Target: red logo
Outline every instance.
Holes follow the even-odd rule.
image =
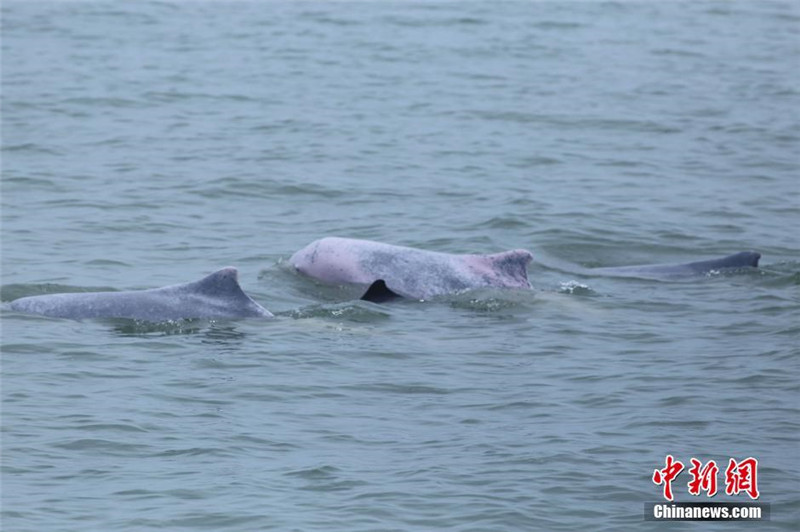
[[[725,494],[730,495],[737,495],[741,492],[745,493],[752,499],[758,499],[760,495],[757,485],[757,476],[758,460],[752,457],[737,462],[734,458],[730,458],[725,473]],[[715,461],[711,459],[705,464],[697,458],[690,458],[692,468],[687,469],[692,479],[687,483],[689,495],[699,496],[703,491],[711,499],[717,492],[717,478],[720,470]],[[665,467],[661,469],[655,469],[652,476],[652,481],[657,485],[663,485],[663,495],[666,500],[674,501],[672,483],[684,469],[684,464],[668,454],[665,460]]]
[[[725,472],[726,484],[726,494],[731,495],[737,495],[740,491],[744,491],[749,495],[751,499],[758,499],[759,493],[757,486],[757,470],[758,462],[754,457],[749,457],[737,463],[732,457]]]
[[[663,484],[663,497],[672,502],[673,498],[671,483],[683,469],[684,465],[679,461],[675,461],[672,455],[667,455],[665,460],[666,464],[665,468],[660,470],[656,469],[653,474],[652,480],[657,485]]]
[[[688,470],[693,479],[688,483],[689,493],[692,495],[699,496],[701,490],[706,492],[708,498],[713,497],[717,491],[717,476],[719,469],[714,460],[710,460],[706,465],[701,468],[702,462],[694,458],[690,459],[693,467]]]

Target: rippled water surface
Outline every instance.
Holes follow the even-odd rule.
[[[271,321],[147,323],[47,319],[2,311],[2,529],[11,531],[212,530],[482,531],[676,529],[643,520],[643,504],[662,498],[651,476],[669,453],[682,461],[757,457],[761,501],[772,504],[772,517],[759,530],[796,530],[800,524],[800,347],[800,244],[798,8],[796,3],[517,2],[485,3],[3,2],[2,127],[2,300],[57,291],[148,288],[191,281],[227,265],[237,266],[244,290],[279,317]],[[476,292],[430,301],[377,305],[356,301],[352,289],[321,286],[292,272],[285,261],[296,250],[325,235],[350,236],[455,253],[530,249],[531,293]],[[723,273],[683,283],[578,275],[570,268],[689,261],[751,249],[763,253],[759,271]],[[674,485],[678,500],[688,500],[685,472]],[[722,530],[722,525],[696,522],[686,530]],[[749,501],[722,494],[715,501]]]

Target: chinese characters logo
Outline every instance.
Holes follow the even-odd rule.
[[[752,457],[737,462],[734,458],[730,458],[724,474],[725,482],[725,494],[730,495],[737,495],[741,492],[745,493],[752,499],[758,499],[757,474],[758,460]],[[690,458],[691,467],[687,470],[692,479],[687,483],[689,495],[699,496],[701,492],[705,492],[707,497],[713,497],[717,492],[717,477],[720,470],[715,461],[711,460],[704,464],[696,458]],[[671,455],[666,455],[665,468],[654,470],[652,479],[655,484],[663,487],[663,495],[666,500],[674,501],[672,483],[684,469],[684,464],[676,459]]]

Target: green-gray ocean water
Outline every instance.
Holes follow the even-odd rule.
[[[731,525],[644,522],[643,503],[661,500],[661,488],[650,479],[669,453],[682,461],[757,457],[760,501],[772,504],[771,520],[746,529],[795,531],[800,525],[800,316],[799,7],[793,2],[33,2],[6,0],[2,7],[2,300],[53,291],[148,288],[191,281],[226,265],[237,266],[243,289],[278,316],[276,320],[156,324],[46,319],[2,310],[2,530],[17,531],[279,530],[334,531],[729,530]],[[531,293],[483,292],[379,306],[354,300],[353,290],[321,286],[292,272],[285,262],[294,251],[327,234],[454,252],[532,251]],[[579,276],[561,265],[606,266],[696,260],[751,249],[762,252],[762,269],[677,282]],[[679,500],[689,500],[686,471],[673,486]],[[712,501],[750,501],[720,493]]]

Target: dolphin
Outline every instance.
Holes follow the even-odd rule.
[[[753,268],[757,268],[761,255],[752,251],[743,251],[722,258],[685,263],[628,266],[618,267],[607,267],[586,269],[580,273],[591,275],[599,275],[618,277],[632,277],[648,279],[671,280],[697,276],[725,270]]]
[[[478,288],[498,288],[531,289],[527,276],[527,265],[533,259],[530,252],[520,249],[489,255],[467,254],[450,254],[363,240],[334,237],[326,237],[311,243],[291,256],[290,263],[298,272],[324,282],[337,284],[348,283],[370,286],[362,299],[379,303],[399,296],[421,300],[436,296],[455,293]]]
[[[155,322],[194,318],[216,319],[233,318],[271,318],[272,314],[248,296],[240,287],[236,268],[226,267],[209,275],[198,281],[146,290],[111,292],[66,293],[25,297],[10,302],[10,310],[53,317],[77,319],[96,318],[125,318]]]
[[[346,283],[363,285],[368,287],[361,299],[379,303],[399,297],[423,299],[480,288],[531,289],[527,274],[527,266],[532,260],[531,252],[521,249],[486,255],[460,255],[443,253],[364,240],[334,237],[327,237],[315,241],[293,254],[289,262],[298,272],[327,283],[338,284]],[[618,277],[635,277],[647,279],[672,280],[702,275],[721,270],[756,268],[761,255],[755,252],[744,251],[723,258],[685,263],[593,268],[569,268],[579,274]]]

